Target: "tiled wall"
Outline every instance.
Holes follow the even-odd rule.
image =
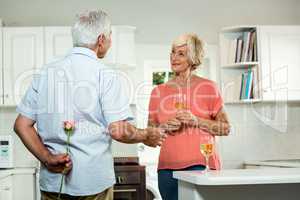
[[[232,168],[241,167],[244,160],[254,160],[300,158],[300,127],[299,123],[300,113],[300,103],[258,103],[254,104],[244,104],[226,105],[226,110],[229,115],[231,123],[233,127],[233,131],[231,136],[219,138],[218,149],[220,152],[224,168]]]

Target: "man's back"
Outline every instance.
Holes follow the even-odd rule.
[[[87,48],[77,48],[72,49],[71,53],[63,59],[47,65],[42,71],[40,76],[34,80],[23,101],[18,107],[18,111],[26,116],[26,106],[21,107],[35,100],[37,106],[36,113],[31,113],[30,117],[36,120],[38,132],[43,142],[52,153],[64,153],[67,136],[62,127],[63,121],[68,120],[74,120],[76,128],[71,137],[70,154],[73,165],[73,169],[67,177],[64,192],[73,195],[87,195],[96,193],[113,185],[115,181],[111,151],[111,138],[106,129],[108,124],[115,121],[131,118],[129,110],[123,108],[128,108],[128,100],[121,87],[117,74],[111,70],[104,67],[97,59],[95,53]],[[54,174],[50,172],[42,165],[40,178],[41,190],[57,192],[59,187],[61,174]]]

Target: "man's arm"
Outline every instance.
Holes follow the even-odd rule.
[[[67,168],[66,172],[70,170],[72,166],[72,162],[67,154],[61,154],[53,155],[45,146],[42,142],[37,133],[34,127],[35,121],[20,114],[19,114],[15,122],[14,126],[14,130],[16,133],[20,138],[28,150],[42,163],[47,167],[49,171],[56,173],[61,173],[66,168]]]
[[[162,131],[162,130],[158,128],[154,128],[150,127],[146,129],[138,129],[126,121],[116,121],[118,122],[114,122],[109,125],[109,131],[111,135],[112,138],[120,142],[125,143],[131,144],[134,143],[144,143],[149,146],[156,147],[156,146],[160,146],[166,137],[166,136]]]

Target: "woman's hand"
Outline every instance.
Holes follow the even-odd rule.
[[[173,118],[171,119],[170,119],[166,122],[162,124],[159,125],[159,127],[169,134],[171,135],[175,135],[174,132],[178,131],[181,127],[181,123],[178,119],[174,118]]]
[[[196,126],[198,121],[197,117],[194,115],[188,110],[179,110],[176,114],[176,119],[178,119],[183,125],[190,126]]]

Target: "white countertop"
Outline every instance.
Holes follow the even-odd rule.
[[[200,171],[178,171],[174,172],[173,177],[186,182],[192,183],[198,185],[238,185],[261,184],[271,184],[294,183],[300,183],[300,168],[276,168],[272,169],[235,169],[229,170],[211,171],[205,174]]]
[[[300,168],[300,159],[288,159],[284,160],[284,159],[282,160],[270,160],[254,161],[256,160],[249,161],[245,161],[244,164],[247,165],[264,166],[268,166],[283,167]]]
[[[24,174],[35,174],[36,172],[36,168],[14,168],[10,169],[0,169],[0,179],[2,179],[6,177],[11,175]]]

